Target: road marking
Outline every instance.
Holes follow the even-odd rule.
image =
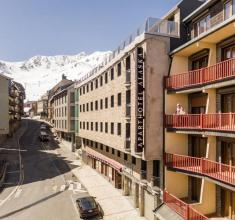
[[[72,199],[72,194],[70,197],[72,201],[72,203],[77,214],[80,216],[80,212],[79,214],[78,209],[73,198]]]
[[[22,191],[23,190],[19,188],[18,190],[17,188],[17,190],[14,197],[17,198],[19,197]]]
[[[52,187],[53,191],[56,191],[57,189],[57,185],[55,185]]]
[[[65,185],[62,185],[60,189],[60,193],[61,192],[65,190]]]
[[[71,190],[72,191],[74,186],[72,182],[71,184],[70,182],[68,190]]]

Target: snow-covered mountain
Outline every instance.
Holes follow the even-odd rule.
[[[84,75],[103,62],[109,56],[111,52],[95,52],[89,55],[88,55],[83,52],[76,55],[69,55],[47,56],[35,56],[25,61],[19,62],[12,62],[0,61],[0,71],[3,71],[7,73],[16,81],[21,83],[26,89],[26,100],[36,100],[48,90],[52,88],[55,84],[61,80],[62,74],[66,75],[68,79],[75,80],[80,78]]]

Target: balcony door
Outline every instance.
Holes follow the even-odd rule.
[[[208,63],[208,55],[204,56],[198,58],[194,60],[192,60],[192,70],[195,70],[200,69],[206,67],[207,67]]]
[[[206,157],[207,140],[207,138],[205,138],[198,136],[191,136],[191,151],[189,148],[189,152],[191,152],[191,155],[189,156],[196,157],[200,157],[198,158],[205,157]]]
[[[229,93],[231,94],[226,94],[222,95],[222,104],[221,109],[223,113],[235,112],[235,93]]]
[[[222,188],[221,189],[221,195],[222,215],[223,217],[227,217],[230,220],[235,220],[235,192],[233,192],[229,190]]]
[[[230,165],[235,166],[235,142],[222,142],[221,145],[221,161],[222,163]]]
[[[231,45],[226,47],[222,49],[222,56],[223,60],[227,60],[233,58],[235,58],[235,43],[231,44]]]

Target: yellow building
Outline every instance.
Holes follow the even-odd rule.
[[[224,219],[235,220],[235,214],[235,14],[235,0],[224,1],[219,0],[215,1],[207,1],[182,21],[188,28],[189,41],[171,52],[171,67],[169,75],[165,80],[165,178],[165,189],[163,197],[166,206],[178,214],[180,218],[188,220],[195,219]],[[164,207],[160,207],[156,214],[160,214]]]

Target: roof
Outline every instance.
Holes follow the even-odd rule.
[[[54,94],[57,92],[55,91],[62,90],[64,87],[72,85],[74,82],[71,80],[65,79],[63,79],[58,83],[50,90],[49,89],[48,99],[51,99]]]
[[[0,77],[7,78],[5,79],[11,80],[12,78],[7,75],[3,72],[0,72]]]
[[[183,22],[187,22],[193,19],[194,18],[210,6],[214,4],[217,0],[208,0],[206,1],[200,6],[185,18],[184,17]]]

